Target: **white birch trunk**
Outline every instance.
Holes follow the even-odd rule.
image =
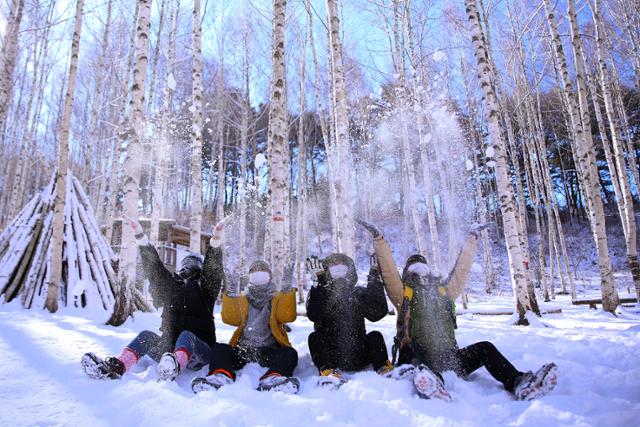
[[[521,240],[519,234],[519,227],[513,188],[509,179],[506,154],[506,146],[499,120],[498,104],[493,89],[492,72],[483,43],[483,35],[477,7],[476,0],[465,0],[467,17],[471,26],[471,32],[476,64],[477,75],[483,95],[483,100],[488,121],[490,143],[495,153],[494,157],[496,164],[495,169],[500,205],[504,226],[504,234],[506,242],[513,288],[515,298],[519,324],[528,324],[524,314],[531,309],[528,291],[528,275],[524,264],[525,258],[522,252]]]
[[[193,87],[192,102],[193,109],[192,126],[191,167],[191,191],[192,197],[191,204],[190,227],[190,251],[196,253],[201,253],[202,196],[202,145],[203,111],[201,41],[201,7],[200,0],[194,0],[193,15],[193,59],[192,82]]]
[[[84,0],[77,0],[74,29],[72,40],[68,82],[64,103],[60,134],[60,140],[58,152],[58,168],[56,174],[56,190],[55,194],[51,260],[51,270],[47,290],[45,306],[50,312],[56,312],[58,308],[59,290],[61,286],[63,254],[65,211],[70,208],[65,204],[69,155],[69,137],[77,73]]]
[[[271,151],[269,158],[270,200],[270,243],[271,263],[276,289],[280,290],[282,286],[282,278],[287,256],[285,252],[285,215],[287,214],[285,197],[288,193],[288,138],[286,89],[285,54],[285,24],[286,0],[273,0],[272,43],[272,68],[269,119],[268,140]]]
[[[570,123],[574,137],[574,155],[585,198],[592,231],[598,255],[601,280],[601,290],[604,310],[614,312],[619,304],[618,296],[614,286],[612,267],[608,252],[608,246],[604,220],[605,220],[602,201],[600,197],[598,172],[595,160],[594,146],[591,134],[589,112],[584,81],[584,71],[580,55],[581,45],[573,0],[568,0],[568,9],[571,26],[572,40],[576,69],[578,100],[577,105],[569,79],[567,64],[550,0],[543,0],[554,46],[553,51],[555,55],[563,92],[570,116]]]
[[[124,193],[123,214],[131,218],[137,219],[139,215],[139,192],[143,152],[140,132],[145,128],[144,113],[144,100],[148,60],[151,0],[138,0],[139,15],[137,24],[136,59],[133,75],[133,81],[130,105],[132,117],[128,134],[127,156],[124,165],[124,182],[123,187]],[[119,300],[109,323],[115,325],[120,324],[126,320],[133,308],[132,303],[133,293],[136,283],[136,268],[138,252],[134,234],[123,229],[122,236],[122,246],[119,256],[119,286],[121,287],[117,293]]]
[[[23,16],[24,6],[24,0],[14,0],[11,5],[10,13],[7,21],[7,25],[2,45],[2,55],[0,58],[0,132],[4,131],[13,85],[13,72],[18,54],[18,41],[21,21]]]
[[[338,230],[338,251],[353,257],[355,253],[354,228],[353,212],[351,203],[352,199],[351,177],[352,165],[350,146],[349,124],[347,112],[347,103],[343,63],[342,44],[340,38],[340,29],[337,8],[337,0],[327,0],[327,6],[329,26],[329,35],[331,50],[330,58],[333,70],[332,94],[335,104],[335,122],[336,136],[335,143],[337,154],[337,167],[335,171],[335,180],[336,202],[339,206]]]

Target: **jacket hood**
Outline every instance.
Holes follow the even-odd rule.
[[[354,260],[345,254],[339,253],[333,253],[325,258],[322,263],[331,282],[333,280],[330,275],[329,271],[329,267],[335,265],[340,264],[345,265],[349,268],[346,277],[346,282],[354,287],[357,283],[357,273]]]
[[[253,262],[249,268],[249,273],[251,273],[257,271],[264,271],[268,272],[272,277],[273,275],[269,265],[266,261],[262,260],[258,260]]]

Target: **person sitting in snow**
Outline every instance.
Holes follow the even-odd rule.
[[[127,223],[135,234],[142,261],[143,270],[150,283],[150,290],[155,303],[163,308],[160,335],[148,330],[142,331],[124,348],[118,357],[112,356],[102,359],[93,353],[86,353],[81,360],[83,370],[90,378],[119,378],[145,355],[158,362],[157,369],[158,377],[163,380],[173,380],[186,368],[197,370],[208,363],[212,346],[216,343],[213,307],[221,287],[220,254],[211,244],[203,261],[199,254],[191,253],[182,259],[180,269],[177,274],[170,273],[163,264],[154,246],[149,241],[138,221],[126,218]],[[215,243],[222,231],[223,224],[216,225],[211,241]]]
[[[230,290],[228,285],[223,293],[221,315],[223,323],[237,327],[228,344],[218,343],[214,345],[209,362],[209,374],[205,377],[193,378],[192,389],[195,393],[210,389],[217,389],[236,380],[236,371],[243,368],[247,363],[256,362],[269,370],[260,378],[258,390],[263,391],[270,390],[297,393],[300,381],[292,376],[298,362],[298,352],[291,346],[284,324],[295,321],[297,314],[295,288],[291,288],[293,268],[289,266],[284,273],[282,290],[277,292],[269,265],[263,261],[256,261],[250,266],[248,274],[248,284],[245,294]],[[215,250],[216,270],[217,274],[223,274],[221,240]]]
[[[544,364],[536,373],[519,371],[488,341],[479,342],[460,349],[455,338],[456,321],[453,302],[462,292],[469,275],[476,249],[476,241],[483,226],[473,225],[451,271],[444,279],[431,269],[423,255],[415,254],[408,258],[400,278],[387,245],[378,229],[371,224],[358,220],[373,236],[377,255],[381,258],[381,265],[386,286],[393,288],[394,302],[398,310],[397,331],[393,349],[395,362],[396,351],[399,351],[398,367],[389,375],[395,378],[412,378],[419,396],[425,398],[435,397],[450,400],[450,396],[444,387],[441,372],[450,370],[465,378],[471,373],[484,366],[495,379],[501,382],[506,390],[512,393],[519,400],[530,400],[543,395],[552,390],[557,381],[557,366],[553,363]]]
[[[354,261],[345,254],[335,253],[321,261],[316,257],[307,258],[307,267],[317,284],[309,290],[306,306],[308,319],[314,323],[314,331],[308,336],[308,344],[312,359],[320,374],[319,385],[337,387],[341,386],[345,381],[341,371],[360,371],[370,365],[380,374],[385,374],[394,367],[389,360],[386,345],[382,334],[378,331],[366,332],[365,319],[374,322],[378,321],[386,315],[388,310],[383,284],[375,254],[371,258],[371,264],[366,287],[356,286],[358,280]]]

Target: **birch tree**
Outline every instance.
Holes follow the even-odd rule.
[[[326,0],[329,26],[330,55],[331,67],[333,72],[332,85],[332,97],[334,105],[332,114],[335,125],[335,143],[337,158],[337,166],[334,170],[334,183],[336,195],[336,201],[338,212],[338,251],[353,257],[355,252],[354,229],[353,211],[351,201],[352,197],[351,180],[352,163],[351,158],[349,128],[342,47],[340,36],[340,23],[337,11],[337,0]]]
[[[618,296],[614,286],[612,268],[608,250],[608,246],[604,220],[605,220],[603,205],[600,195],[600,187],[594,149],[594,145],[591,133],[589,110],[587,101],[584,71],[580,55],[581,49],[581,44],[573,0],[567,0],[568,12],[571,25],[572,43],[575,61],[578,100],[575,99],[568,71],[567,62],[562,45],[553,10],[550,0],[543,0],[553,44],[557,70],[566,107],[570,117],[570,127],[573,138],[572,144],[579,178],[586,202],[591,228],[597,251],[600,271],[603,307],[605,311],[614,312],[619,304]]]
[[[271,208],[270,231],[271,264],[276,288],[281,290],[283,273],[288,254],[285,253],[285,216],[287,212],[285,198],[288,194],[288,166],[289,162],[288,147],[287,104],[285,60],[285,24],[286,0],[273,0],[272,41],[272,73],[271,77],[268,142],[270,148],[269,165],[270,198]]]
[[[7,21],[7,25],[2,45],[2,50],[0,60],[0,132],[3,132],[5,128],[5,123],[9,106],[13,84],[12,78],[16,60],[18,53],[18,42],[21,22],[24,10],[24,0],[12,0],[10,8],[10,13]]]
[[[476,0],[465,0],[467,17],[471,28],[471,36],[476,64],[476,71],[479,84],[482,91],[484,105],[488,122],[490,146],[494,153],[496,181],[504,227],[504,235],[506,242],[512,283],[518,316],[517,324],[529,324],[525,317],[527,311],[531,311],[528,289],[528,276],[524,262],[526,258],[522,252],[519,220],[517,212],[518,208],[514,198],[514,192],[508,172],[506,152],[506,145],[499,119],[500,115],[496,96],[493,90],[494,80],[483,42],[484,37],[480,22]]]
[[[128,132],[127,156],[124,165],[124,181],[123,185],[124,193],[123,214],[131,218],[138,218],[139,212],[139,191],[142,161],[142,150],[141,133],[145,127],[144,116],[144,98],[148,60],[151,0],[138,0],[137,36],[135,54],[136,59],[133,74],[133,81],[130,105],[131,113],[130,128]],[[116,326],[124,322],[134,309],[131,303],[132,291],[136,284],[136,268],[138,253],[137,245],[133,233],[123,228],[122,237],[122,245],[119,256],[119,268],[118,299],[109,323]]]
[[[84,0],[78,0],[76,4],[76,10],[72,40],[67,88],[65,96],[60,133],[60,141],[58,151],[58,165],[56,173],[56,188],[54,202],[54,211],[51,250],[51,270],[47,287],[47,294],[44,306],[52,313],[57,311],[59,295],[61,285],[65,218],[66,207],[65,203],[69,155],[69,137],[78,66],[78,62],[82,24]]]
[[[203,118],[202,81],[201,36],[201,10],[200,0],[194,0],[193,17],[193,58],[192,83],[193,87],[192,102],[192,130],[193,136],[191,150],[191,192],[192,196],[191,203],[190,232],[190,252],[200,253],[201,248],[202,198],[202,140]]]

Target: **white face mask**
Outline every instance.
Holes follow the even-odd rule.
[[[329,267],[329,271],[332,278],[337,279],[345,278],[347,274],[349,269],[348,266],[339,264],[341,265],[334,265]]]
[[[408,270],[410,273],[414,273],[419,275],[420,276],[426,276],[430,274],[430,269],[428,265],[423,263],[415,263],[410,266],[409,266]]]
[[[264,285],[268,283],[269,283],[270,279],[271,278],[269,273],[264,271],[257,271],[249,274],[249,280],[251,284],[256,285]]]

